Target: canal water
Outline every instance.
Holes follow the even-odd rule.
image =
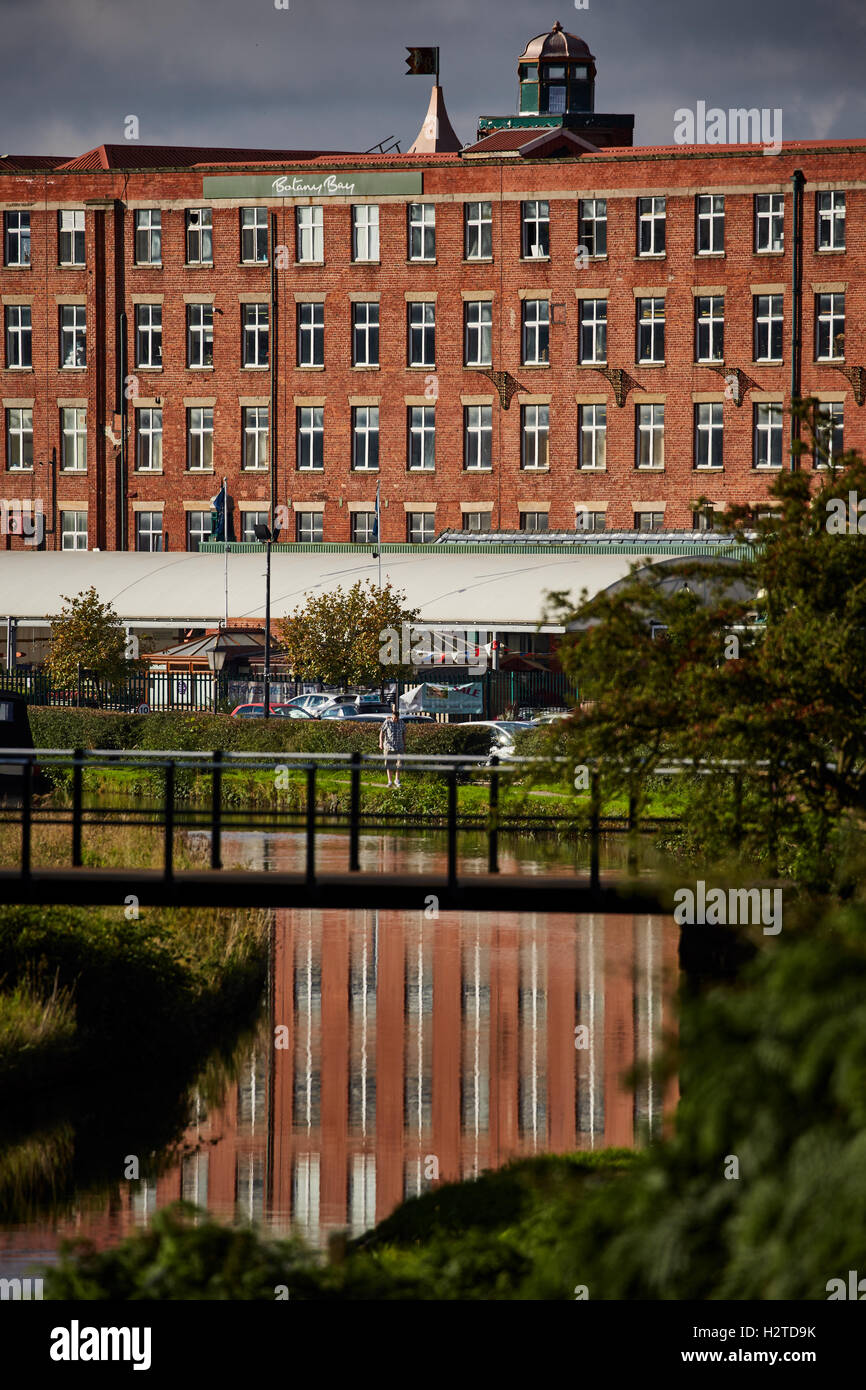
[[[17,1152],[4,1157],[21,1171],[16,1209],[0,1216],[0,1274],[9,1277],[51,1259],[63,1237],[86,1236],[103,1247],[148,1222],[156,1210],[181,1197],[223,1220],[251,1221],[275,1236],[296,1233],[319,1247],[337,1230],[358,1235],[388,1215],[399,1203],[444,1181],[467,1179],[522,1155],[637,1145],[656,1132],[677,1098],[673,1083],[663,1093],[652,1077],[629,1078],[636,1064],[653,1062],[663,1033],[673,1029],[672,999],[677,983],[677,928],[665,917],[484,912],[441,913],[422,891],[418,911],[316,911],[274,907],[268,988],[256,1030],[228,1046],[230,1060],[209,1067],[189,1093],[176,1137],[135,1181],[91,1183],[72,1135],[29,1138],[25,1162]],[[446,843],[438,835],[362,836],[361,870],[393,873],[443,873]],[[502,836],[501,872],[569,875],[587,859],[583,841]],[[263,870],[297,870],[303,866],[304,840],[300,834],[231,833],[224,836],[224,860]],[[74,1181],[54,1183],[62,1198],[28,1196],[27,1173],[52,1164],[68,1167]],[[346,868],[346,836],[336,831],[316,838],[321,871]],[[482,837],[461,836],[461,873],[486,871],[486,844]],[[626,861],[623,841],[607,840],[601,867],[618,867]],[[130,1149],[124,1132],[112,1135],[110,1120],[105,1128],[117,1150],[117,1173]]]

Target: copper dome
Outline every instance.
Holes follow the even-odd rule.
[[[594,57],[591,53],[587,44],[577,36],[564,31],[559,21],[556,21],[551,31],[531,39],[518,61],[532,60],[553,61],[561,60],[594,61]]]

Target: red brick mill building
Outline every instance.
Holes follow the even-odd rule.
[[[196,550],[211,531],[211,500],[226,476],[237,540],[252,539],[255,523],[276,519],[284,542],[369,543],[379,488],[382,542],[425,543],[447,531],[691,530],[708,520],[696,515],[696,501],[760,503],[774,474],[790,465],[791,393],[819,397],[831,446],[866,448],[861,375],[866,358],[866,140],[797,142],[769,155],[760,143],[632,148],[632,117],[595,113],[595,62],[585,43],[556,27],[520,55],[518,114],[480,120],[477,142],[461,149],[435,86],[428,118],[410,152],[374,153],[103,146],[75,158],[6,155],[0,161],[3,228],[0,448],[3,462],[3,549],[19,549],[15,503],[42,505],[47,549]]]

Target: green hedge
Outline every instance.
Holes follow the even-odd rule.
[[[141,715],[92,710],[32,706],[29,710],[30,725],[37,748],[80,748],[209,751],[216,749],[257,752],[287,751],[319,753],[377,752],[379,724],[367,723],[353,725],[352,721],[243,720],[220,714],[176,712]],[[490,733],[486,727],[475,728],[434,724],[429,727],[409,724],[406,730],[407,753],[485,755],[490,748]]]

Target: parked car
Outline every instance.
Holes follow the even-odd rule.
[[[322,692],[308,692],[286,702],[288,706],[304,710],[311,714],[315,714],[320,709],[330,704],[334,699],[334,695]]]
[[[270,717],[275,717],[297,719],[311,719],[315,717],[305,711],[286,703],[273,703],[269,705]],[[264,717],[264,702],[240,704],[231,713],[231,717],[246,719]]]
[[[319,719],[356,719],[366,717],[359,714],[358,708],[354,703],[336,703],[319,709],[314,716]]]
[[[515,741],[518,734],[538,726],[535,721],[507,721],[503,720],[491,721],[482,720],[463,722],[456,727],[473,728],[487,728],[490,732],[490,759],[495,754],[500,761],[512,760],[518,756],[515,746]]]
[[[24,762],[15,762],[9,757],[4,757],[4,750],[15,749],[34,750],[34,741],[30,727],[27,702],[21,694],[0,691],[0,799],[20,798],[24,771]],[[50,784],[38,765],[34,763],[31,784],[33,792],[41,792],[49,789]]]

